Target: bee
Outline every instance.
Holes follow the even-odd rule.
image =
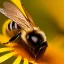
[[[9,42],[13,42],[13,41],[18,39],[20,36],[21,45],[24,44],[27,49],[31,54],[34,58],[36,58],[40,56],[40,55],[44,53],[48,45],[46,39],[45,33],[38,28],[34,23],[31,17],[27,11],[26,10],[24,6],[22,5],[24,11],[27,17],[25,17],[25,16],[16,6],[9,2],[4,2],[3,4],[4,8],[0,8],[0,12],[10,19],[12,20],[8,25],[7,29],[7,33],[11,36],[10,40],[4,44],[8,44]],[[13,33],[14,36],[12,36],[9,34]]]

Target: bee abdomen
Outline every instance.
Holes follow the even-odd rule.
[[[9,23],[7,29],[8,30],[18,30],[20,28],[16,23],[12,21],[12,22]]]
[[[8,25],[6,29],[6,32],[8,36],[12,37],[17,34],[20,30],[20,28],[15,22],[11,21]]]

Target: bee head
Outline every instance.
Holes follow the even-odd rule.
[[[37,30],[35,29],[34,31],[27,33],[25,37],[27,38],[25,39],[24,39],[29,48],[30,51],[34,58],[35,56],[35,58],[38,57],[42,52],[43,54],[46,49],[47,47],[46,37],[44,33],[45,32],[40,31],[39,29]]]

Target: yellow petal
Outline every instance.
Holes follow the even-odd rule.
[[[6,47],[4,48],[0,48],[0,54],[1,52],[10,51],[14,49],[15,48],[10,48]]]
[[[22,7],[21,2],[20,0],[11,0],[20,10],[24,15],[26,17],[27,19],[27,17]]]
[[[0,43],[4,43],[8,42],[9,38],[5,36],[0,34]]]
[[[11,52],[11,53],[6,54],[0,57],[0,63],[1,63],[8,59],[14,55],[18,53],[14,52]]]
[[[6,31],[7,25],[8,27],[9,22],[11,22],[11,20],[9,18],[8,21],[7,19],[3,25],[2,30],[3,35],[7,36]]]
[[[39,64],[34,61],[28,61],[33,64]]]
[[[29,64],[28,59],[26,58],[24,58],[24,63],[22,64]]]
[[[20,64],[22,58],[20,57],[22,56],[18,56],[17,59],[12,63],[15,64]]]

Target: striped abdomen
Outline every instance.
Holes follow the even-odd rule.
[[[20,31],[20,27],[14,22],[13,21],[9,23],[6,30],[7,30],[7,34],[12,37],[13,36],[19,32]]]

